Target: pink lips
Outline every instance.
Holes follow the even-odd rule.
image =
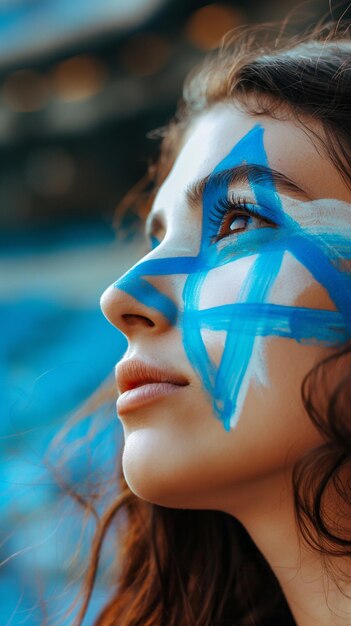
[[[183,387],[188,385],[189,381],[183,376],[171,370],[159,368],[150,363],[135,359],[119,362],[116,369],[116,379],[118,390],[120,394],[117,403],[117,409],[119,414],[124,414],[140,408],[145,405],[165,397],[178,391]]]

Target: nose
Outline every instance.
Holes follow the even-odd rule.
[[[155,333],[163,331],[176,323],[177,315],[177,307],[174,301],[165,292],[166,284],[172,282],[165,277],[157,276],[157,265],[153,270],[150,276],[150,264],[145,264],[141,262],[125,274],[115,283],[108,287],[102,295],[100,302],[102,312],[108,320],[130,339],[137,333]]]

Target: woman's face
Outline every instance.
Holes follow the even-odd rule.
[[[153,248],[134,268],[102,294],[102,307],[106,317],[128,337],[129,347],[121,364],[117,365],[118,411],[124,430],[123,472],[132,491],[145,500],[171,507],[225,509],[228,496],[237,503],[237,515],[245,504],[246,485],[258,483],[267,476],[289,469],[304,453],[320,443],[320,437],[308,418],[301,400],[301,382],[310,369],[350,336],[351,301],[344,261],[350,236],[349,204],[351,195],[336,168],[306,132],[292,120],[279,121],[265,116],[253,116],[230,104],[220,104],[198,118],[189,129],[172,170],[158,192],[146,226]]]

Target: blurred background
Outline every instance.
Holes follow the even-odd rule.
[[[1,449],[0,626],[54,624],[77,592],[80,561],[74,562],[72,557],[79,542],[83,523],[75,508],[62,498],[62,491],[43,461],[49,443],[73,411],[105,380],[126,347],[123,337],[105,321],[97,306],[101,292],[139,258],[145,248],[137,215],[130,210],[123,219],[123,230],[114,227],[116,208],[125,194],[138,183],[157,151],[157,142],[147,137],[149,132],[167,123],[174,111],[185,75],[207,52],[217,47],[223,33],[239,25],[285,18],[292,8],[306,25],[331,12],[328,0],[313,0],[299,5],[292,0],[236,0],[210,3],[195,0],[0,0],[0,386],[1,400],[0,443]],[[102,430],[91,443],[81,443],[97,414],[90,415],[70,434],[70,444],[77,442],[70,475],[79,485],[89,468],[101,477],[110,472],[123,436],[113,410],[111,419],[101,416]],[[85,623],[89,626],[106,597],[107,591],[102,574]],[[333,17],[339,18],[349,3],[341,2],[333,8]]]

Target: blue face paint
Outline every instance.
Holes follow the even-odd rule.
[[[215,416],[222,420],[224,427],[228,430],[235,425],[250,379],[250,368],[256,336],[271,336],[286,337],[307,345],[337,346],[351,338],[351,303],[350,274],[342,269],[342,262],[351,256],[351,233],[321,232],[321,228],[303,228],[284,212],[272,176],[247,176],[257,207],[263,218],[272,221],[276,226],[245,232],[232,238],[228,237],[224,246],[213,242],[213,237],[218,234],[218,226],[214,226],[212,213],[218,199],[227,197],[233,169],[246,164],[254,164],[269,172],[269,166],[263,142],[264,129],[257,124],[217,166],[208,178],[204,190],[200,249],[197,256],[162,258],[141,262],[115,283],[116,287],[123,290],[147,306],[156,309],[172,324],[177,324],[181,330],[185,350],[189,360],[211,398]],[[272,304],[269,299],[286,251],[290,252],[326,290],[338,311],[312,309]],[[199,310],[201,290],[210,270],[254,253],[255,257],[235,303]],[[179,311],[175,303],[151,284],[146,277],[176,275],[187,275],[183,291],[183,312]],[[202,329],[226,331],[226,338],[220,364],[216,366],[209,355],[201,333]],[[160,243],[154,238],[153,248]]]
[[[206,270],[199,274],[188,277],[183,291],[184,311],[183,334],[184,345],[189,359],[202,379],[207,390],[213,399],[213,404],[216,415],[222,420],[225,428],[229,430],[232,416],[236,413],[238,398],[253,350],[255,337],[245,333],[233,332],[234,321],[230,324],[219,369],[215,367],[210,359],[201,335],[201,327],[191,328],[187,321],[186,311],[198,310],[201,286],[207,274]],[[246,162],[269,167],[263,144],[263,128],[257,125],[240,141],[215,169],[205,186],[203,204],[202,237],[199,257],[206,256],[213,228],[210,221],[211,212],[219,197],[226,197],[228,193],[228,181],[222,178],[222,189],[212,183],[218,172],[229,170]],[[261,254],[251,269],[248,277],[239,294],[239,301],[263,302],[268,296],[280,269],[284,250],[271,251],[272,245],[269,241],[265,247],[265,254]],[[272,181],[269,180],[258,186],[248,179],[258,204],[262,203],[272,207],[277,216],[277,221],[282,221],[282,212],[280,200]]]
[[[252,336],[276,336],[293,339],[302,344],[310,345],[315,343],[327,347],[331,347],[346,342],[350,336],[345,325],[343,315],[336,311],[313,309],[268,303],[233,303],[235,304],[224,305],[193,311],[187,313],[188,325],[214,331],[238,332]],[[316,337],[316,327],[318,331]]]

